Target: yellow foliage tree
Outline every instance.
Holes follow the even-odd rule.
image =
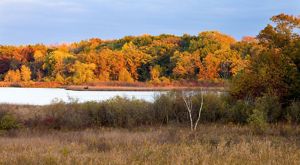
[[[138,78],[138,74],[137,71],[138,67],[139,67],[144,63],[146,63],[149,58],[146,54],[139,50],[138,49],[131,41],[130,43],[126,43],[122,48],[122,52],[126,61],[126,65],[130,73],[135,80],[139,79]]]
[[[43,69],[47,71],[50,76],[54,76],[58,73],[60,73],[61,74],[65,65],[64,64],[65,59],[70,58],[76,58],[71,54],[60,50],[56,50],[56,51],[50,53],[46,58],[44,65],[43,64]]]
[[[88,64],[82,63],[78,61],[77,60],[73,66],[72,71],[74,72],[73,79],[73,83],[76,84],[81,84],[86,82],[90,82],[94,80],[95,78],[94,70],[96,69],[96,65],[94,64]]]
[[[178,78],[192,78],[195,76],[195,72],[198,67],[199,63],[201,63],[200,60],[198,53],[194,52],[196,53],[191,54],[187,52],[180,53],[179,51],[175,52],[174,57],[170,60],[174,61],[175,65],[176,65],[173,71],[174,76]]]
[[[59,73],[57,73],[55,77],[55,82],[57,82],[63,84],[65,83],[65,78]]]
[[[98,79],[101,81],[109,81],[110,80],[109,73],[110,72],[105,71],[101,71],[103,72],[100,72]]]
[[[26,82],[31,80],[31,72],[30,68],[24,65],[23,66],[22,64],[20,73],[21,77],[21,80]]]
[[[161,70],[161,67],[158,65],[155,66],[150,69],[151,80],[154,80],[159,79]]]
[[[131,75],[127,70],[123,68],[119,73],[119,77],[118,80],[122,82],[134,82],[134,80],[131,76]]]
[[[198,75],[198,79],[203,80],[213,80],[219,78],[218,72],[219,70],[220,60],[213,54],[208,54],[205,58],[203,62],[203,65],[200,65],[200,71]]]
[[[20,71],[19,70],[13,71],[15,70],[9,70],[6,74],[4,78],[4,81],[7,82],[19,82],[21,79]]]
[[[43,62],[45,59],[45,55],[41,50],[37,50],[36,52],[35,50],[33,57],[34,55],[34,60],[37,62]]]

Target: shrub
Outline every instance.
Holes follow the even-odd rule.
[[[252,129],[253,133],[261,134],[265,132],[267,129],[268,126],[265,115],[266,116],[264,112],[257,109],[254,109],[252,114],[249,117],[247,121],[248,121],[248,123]]]
[[[105,102],[106,108],[106,109],[111,116],[113,126],[126,127],[130,127],[137,126],[145,124],[149,124],[152,123],[153,115],[152,109],[151,108],[151,104],[145,101],[141,100],[124,98],[118,97],[116,97],[112,99]]]
[[[7,113],[1,117],[0,120],[0,130],[9,130],[16,129],[20,127],[20,125],[14,116],[10,114]]]
[[[221,99],[221,97],[215,94],[205,94],[204,97],[204,101],[202,115],[202,120],[209,122],[224,121],[226,120],[226,106],[225,102]],[[196,107],[194,108],[198,108],[197,111],[197,113],[201,103],[201,96],[200,94],[195,96]],[[196,113],[195,115],[197,116]]]
[[[156,122],[163,124],[168,124],[175,116],[173,107],[174,103],[174,98],[173,98],[171,93],[167,93],[169,94],[163,94],[156,97],[154,103],[153,102],[154,114]]]
[[[74,102],[68,103],[61,102],[57,102],[52,104],[45,107],[43,114],[42,118],[41,125],[49,128],[56,129],[66,128],[73,129],[83,128],[87,126],[89,122],[88,117],[88,113],[84,112],[81,108],[79,103]]]
[[[260,110],[264,112],[267,116],[267,121],[270,122],[275,122],[279,121],[280,117],[284,116],[283,115],[280,102],[279,103],[279,99],[277,96],[270,94],[265,94],[265,95],[256,99],[255,104],[255,108]]]
[[[300,123],[300,102],[295,101],[294,103],[293,101],[289,107],[287,107],[287,112],[286,116],[285,116],[288,121],[295,123]]]
[[[247,120],[249,117],[253,108],[253,105],[249,102],[247,102],[243,100],[237,100],[236,102],[229,107],[228,117],[228,121],[230,121],[236,123],[240,123],[244,124],[247,123]]]

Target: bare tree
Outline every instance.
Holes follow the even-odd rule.
[[[186,107],[189,114],[190,123],[191,131],[195,131],[197,128],[198,124],[200,120],[201,114],[203,107],[203,95],[202,88],[200,92],[201,96],[201,103],[200,107],[198,111],[198,114],[196,122],[193,121],[193,113],[194,115],[193,110],[193,97],[194,97],[196,93],[193,91],[182,91],[182,97],[184,101]]]

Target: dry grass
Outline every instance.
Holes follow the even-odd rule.
[[[273,126],[265,135],[255,135],[251,134],[249,128],[245,126],[219,125],[200,125],[199,130],[194,133],[190,133],[188,129],[179,126],[155,128],[157,127],[149,127],[137,128],[133,130],[104,128],[83,130],[81,131],[63,131],[21,130],[17,132],[12,132],[6,133],[0,136],[0,164],[105,164],[300,164],[300,128],[288,126]]]

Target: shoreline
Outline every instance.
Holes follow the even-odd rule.
[[[68,86],[63,88],[67,90],[78,91],[164,91],[183,90],[196,90],[213,91],[226,91],[225,87],[189,87],[185,86],[177,87],[140,87],[122,86]]]
[[[0,88],[10,87],[21,88],[53,88],[69,90],[76,91],[163,91],[184,90],[194,90],[215,91],[227,91],[227,87],[225,85],[207,84],[188,85],[190,84],[183,85],[185,84],[179,85],[170,85],[166,86],[160,85],[149,85],[145,83],[135,83],[131,84],[123,83],[117,83],[115,84],[111,82],[105,83],[94,84],[74,85],[63,85],[58,83],[52,82],[18,82],[14,83],[10,82],[0,82]]]

